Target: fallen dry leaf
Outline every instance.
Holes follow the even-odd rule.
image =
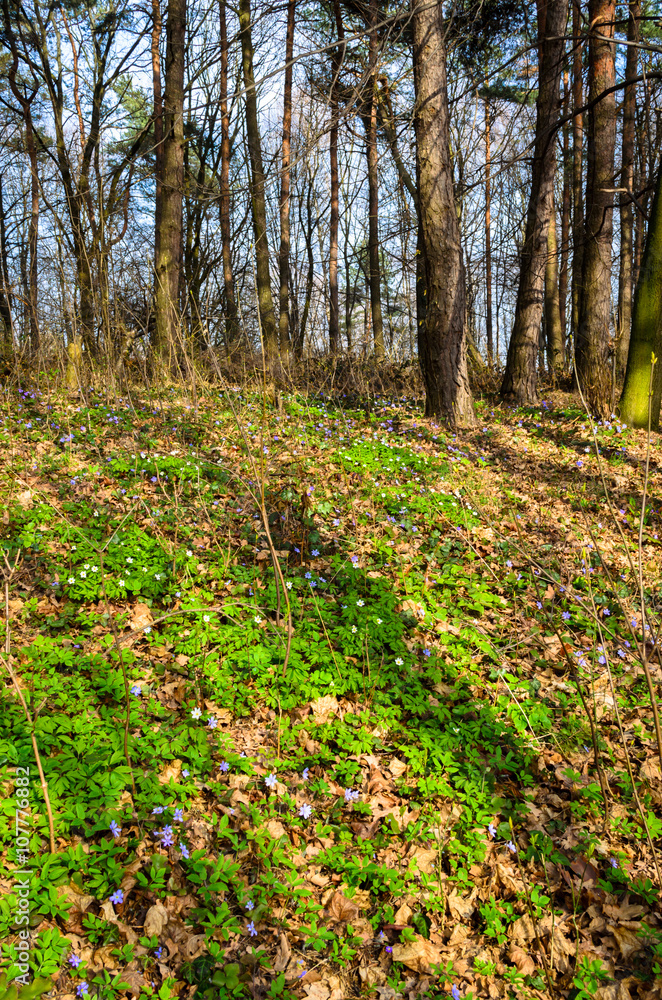
[[[148,936],[156,935],[158,938],[167,924],[169,917],[168,912],[160,901],[158,901],[149,908],[145,917],[144,926],[144,934]]]
[[[336,891],[329,901],[326,908],[329,918],[336,921],[345,922],[354,921],[359,915],[359,908],[355,902],[349,899],[340,891]]]
[[[441,951],[420,935],[416,935],[415,940],[393,946],[392,959],[399,962],[416,972],[428,973],[432,971],[432,967],[441,962]]]
[[[314,720],[316,724],[321,724],[327,722],[332,715],[337,715],[339,710],[339,705],[336,697],[327,695],[319,698],[311,703],[311,708]]]

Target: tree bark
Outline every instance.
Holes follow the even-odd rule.
[[[423,322],[418,318],[419,359],[426,387],[426,415],[443,419],[449,426],[473,423],[474,413],[467,371],[467,348],[465,322],[466,300],[465,275],[453,185],[446,73],[446,56],[442,2],[431,4],[424,0],[412,0],[413,54],[415,101],[414,123],[416,139],[416,158],[419,199],[419,254],[425,277],[426,302]]]
[[[656,354],[651,401],[651,428],[659,431],[662,393],[662,166],[658,170],[655,195],[649,222],[639,279],[635,294],[625,382],[619,408],[620,418],[630,426],[644,428],[648,427],[649,395],[652,355]]]
[[[162,28],[162,22],[160,0],[152,0],[151,60],[152,64],[154,152],[155,156],[155,205],[154,228],[154,256],[155,266],[159,256],[159,243],[161,226],[162,204],[163,150],[163,107],[160,56],[160,43]]]
[[[567,0],[538,0],[539,81],[532,179],[521,258],[519,283],[514,326],[509,346],[505,373],[501,388],[501,398],[511,399],[519,405],[529,405],[537,403],[537,381],[536,362],[538,354],[543,304],[549,221],[553,202],[553,190],[556,165],[555,146],[555,127],[558,116],[560,80],[562,72],[564,46],[563,39],[567,17]]]
[[[295,21],[296,0],[288,0],[286,39],[282,144],[281,161],[281,180],[279,206],[280,217],[279,286],[279,346],[281,357],[286,358],[289,352],[290,341],[289,320],[289,280],[290,258],[290,170],[291,148],[292,92],[293,68],[292,64]]]
[[[571,213],[571,174],[570,139],[570,123],[566,122],[563,127],[562,142],[562,160],[563,180],[561,214],[561,244],[559,282],[559,306],[562,334],[565,342],[567,331],[567,309],[569,266],[570,229]],[[566,68],[563,75],[564,91],[563,106],[563,113],[564,117],[568,116],[570,105],[570,98],[569,75]]]
[[[14,343],[12,313],[12,298],[7,259],[6,221],[3,196],[2,177],[0,175],[0,319],[2,323],[2,349],[6,357],[13,353]]]
[[[621,192],[619,199],[620,215],[620,256],[617,346],[617,365],[620,372],[624,371],[627,363],[631,322],[633,281],[633,226],[634,216],[633,193],[635,140],[636,84],[630,84],[624,90],[623,111],[621,177],[620,187],[625,190]],[[634,79],[637,75],[638,51],[636,44],[639,38],[640,0],[629,0],[628,40],[634,44],[627,46],[626,65],[626,80]]]
[[[547,259],[545,275],[545,323],[547,366],[550,374],[555,375],[562,369],[564,361],[564,341],[560,310],[558,274],[558,255],[556,217],[556,210],[552,199],[552,209],[549,221],[547,243]]]
[[[186,0],[168,0],[167,27],[166,73],[163,114],[163,164],[161,222],[159,242],[159,254],[156,263],[155,326],[153,346],[160,358],[172,358],[177,348],[179,317],[180,275],[182,266],[183,232],[184,136],[183,120],[186,23]]]
[[[485,264],[486,286],[486,326],[487,360],[488,366],[492,367],[494,359],[493,352],[492,294],[492,266],[491,243],[491,153],[490,112],[489,99],[485,98],[484,105],[485,127]]]
[[[614,161],[616,130],[616,101],[612,92],[591,106],[588,113],[586,214],[579,327],[575,347],[576,377],[591,412],[600,417],[608,416],[610,395],[609,351],[610,347],[612,225],[614,193]],[[615,0],[589,0],[589,105],[615,84],[615,46],[609,40],[614,36]]]
[[[581,15],[581,0],[572,0],[573,61],[572,66],[572,101],[574,114],[572,124],[572,232],[573,250],[572,265],[571,320],[572,336],[576,339],[579,326],[584,232],[583,188],[583,115],[576,113],[578,108],[583,107],[583,71]]]
[[[28,157],[30,172],[30,220],[28,234],[28,245],[29,253],[27,291],[30,339],[32,350],[36,353],[40,346],[40,335],[37,310],[38,296],[38,239],[39,217],[39,171],[32,112],[32,105],[40,86],[35,81],[30,93],[23,93],[16,80],[19,66],[19,55],[17,41],[11,26],[8,3],[4,2],[3,7],[4,23],[6,39],[11,56],[11,62],[7,69],[7,77],[13,97],[19,106],[25,129],[25,147]]]
[[[330,220],[329,243],[329,346],[331,354],[336,354],[339,346],[339,309],[338,264],[339,197],[338,148],[339,122],[338,79],[344,55],[344,29],[339,0],[334,0],[334,12],[339,46],[333,50],[331,61],[332,79],[330,97],[330,108],[331,122],[329,147],[330,165]]]
[[[368,208],[369,222],[368,243],[370,300],[372,327],[375,358],[381,359],[385,356],[383,333],[383,324],[381,300],[381,276],[379,252],[379,188],[378,165],[377,126],[378,94],[377,66],[379,41],[377,29],[378,15],[377,0],[370,0],[368,25],[369,29],[369,61],[370,73],[368,85],[369,91],[366,111],[363,117],[366,136],[366,149],[368,173]]]
[[[237,347],[240,337],[240,329],[232,263],[230,204],[230,187],[229,178],[231,151],[230,144],[230,123],[228,105],[228,45],[225,0],[219,0],[219,20],[221,48],[220,73],[221,152],[219,195],[220,222],[225,300],[225,333],[226,351],[231,352]]]
[[[275,318],[270,278],[265,193],[265,179],[258,119],[251,26],[252,22],[250,0],[240,0],[239,13],[243,76],[245,91],[245,106],[247,137],[251,175],[251,203],[255,248],[256,277],[259,314],[264,350],[267,358],[275,358],[278,352],[278,331]]]

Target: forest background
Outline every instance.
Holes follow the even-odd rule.
[[[662,252],[661,15],[656,2],[415,0],[404,6],[371,0],[145,4],[0,0],[0,461],[2,602],[0,1000],[200,996],[335,1000],[353,997],[656,1000],[662,995],[660,540]]]

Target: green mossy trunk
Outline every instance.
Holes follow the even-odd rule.
[[[662,166],[658,172],[654,202],[649,222],[642,264],[635,294],[626,374],[619,409],[621,419],[630,426],[638,428],[647,428],[649,417],[649,394],[652,353],[658,358],[654,373],[651,407],[651,428],[659,431],[660,408],[662,397],[662,365],[660,360],[662,353]]]

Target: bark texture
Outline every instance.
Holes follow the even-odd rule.
[[[379,44],[377,28],[378,16],[377,0],[370,0],[368,13],[370,78],[368,84],[369,89],[366,108],[363,117],[366,139],[366,149],[368,172],[368,213],[369,217],[368,236],[369,279],[371,315],[375,358],[380,359],[384,357],[383,321],[381,299],[381,278],[379,236],[379,192],[377,130],[378,97],[377,88],[377,65]]]
[[[230,123],[228,105],[228,48],[227,25],[225,11],[225,0],[220,0],[219,20],[221,48],[220,75],[221,153],[219,195],[220,217],[225,305],[225,334],[226,348],[230,353],[239,345],[240,331],[232,262],[230,185],[229,178],[231,151],[230,142]]]
[[[619,410],[621,419],[631,426],[641,428],[648,427],[650,377],[652,354],[657,357],[654,372],[651,403],[651,425],[653,430],[659,430],[662,393],[662,166],[658,171],[656,190],[649,222],[639,279],[635,293],[626,374]]]
[[[240,0],[239,13],[243,76],[245,91],[245,106],[247,137],[251,177],[251,203],[255,248],[257,295],[264,350],[267,358],[274,358],[278,352],[278,333],[275,317],[270,278],[265,193],[265,178],[258,118],[253,55],[250,0]]]
[[[292,63],[295,20],[295,0],[288,0],[287,17],[284,89],[283,124],[281,155],[281,179],[279,205],[280,224],[279,275],[279,346],[281,357],[286,358],[289,352],[290,341],[289,318],[290,225],[291,139],[293,67]]]
[[[440,1],[431,5],[425,0],[412,0],[416,157],[419,203],[418,269],[423,271],[424,281],[417,280],[417,302],[425,287],[424,316],[418,318],[419,358],[426,387],[426,415],[441,418],[450,426],[472,423],[474,418],[473,404],[467,373],[466,308],[465,276],[453,184],[450,143],[443,11]]]
[[[633,194],[635,140],[636,83],[625,87],[623,103],[622,148],[621,192],[619,200],[620,214],[620,250],[617,359],[619,371],[624,371],[627,362],[632,311],[633,269],[633,228],[634,217]],[[639,41],[640,0],[631,0],[629,7],[628,40],[634,43]],[[632,80],[637,76],[638,50],[635,43],[627,47],[626,66],[626,80]]]
[[[332,80],[330,98],[330,106],[331,124],[329,142],[330,168],[330,216],[329,249],[329,347],[332,354],[337,353],[339,344],[339,304],[338,269],[339,198],[338,145],[339,123],[338,78],[344,54],[344,29],[339,0],[334,0],[334,12],[339,46],[333,51],[331,59]]]
[[[158,239],[159,252],[156,262],[155,316],[154,349],[161,358],[172,360],[178,349],[180,312],[179,308],[180,276],[182,265],[184,154],[184,126],[183,119],[186,25],[186,0],[168,0],[166,35],[167,39],[163,109],[163,163],[160,231]]]
[[[581,25],[581,0],[573,0],[572,8],[573,56],[572,81],[572,99],[574,114],[572,124],[573,163],[572,168],[572,223],[573,245],[571,314],[572,336],[576,338],[579,326],[582,272],[582,257],[584,234],[583,169],[584,124],[583,115],[575,113],[583,104],[582,34]]]
[[[548,228],[547,247],[548,252],[545,275],[545,324],[547,365],[549,373],[557,373],[563,368],[564,358],[564,341],[560,308],[558,274],[558,254],[555,204],[553,204]]]
[[[567,17],[567,0],[538,0],[539,77],[535,140],[531,187],[527,213],[524,243],[522,249],[515,319],[509,346],[506,368],[501,388],[501,398],[512,400],[520,406],[537,403],[537,362],[543,306],[548,229],[553,200],[553,189],[556,166],[555,147],[555,127],[559,111],[559,94],[564,52],[563,38]]]
[[[589,409],[597,416],[606,416],[610,408],[610,370],[609,365],[611,302],[611,262],[613,229],[614,165],[616,130],[616,101],[614,92],[596,100],[615,83],[615,46],[609,41],[614,35],[615,0],[589,0],[589,75],[587,146],[586,214],[583,256],[580,320],[575,343],[575,374]]]

